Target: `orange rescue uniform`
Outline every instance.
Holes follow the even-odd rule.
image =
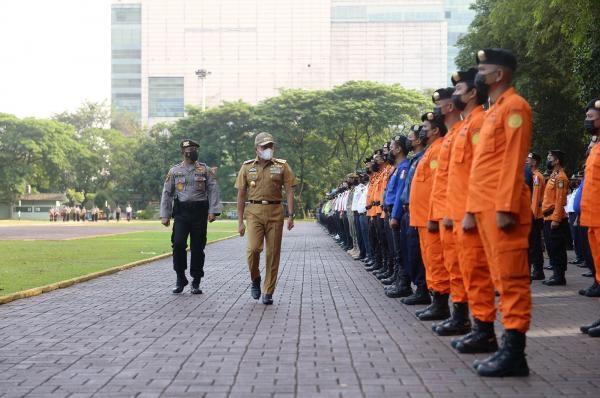
[[[469,184],[469,193],[467,203],[467,211],[474,213],[494,283],[501,296],[500,307],[504,328],[524,333],[529,329],[531,318],[531,292],[528,259],[528,238],[531,222],[530,191],[525,183],[524,172],[524,165],[531,144],[532,126],[532,117],[530,105],[511,87],[504,92],[490,108],[486,115],[481,129],[479,142],[475,151]],[[515,224],[505,230],[498,228],[496,218],[497,212],[508,212],[515,218]]]
[[[480,131],[485,114],[482,106],[480,106],[473,109],[463,122],[453,143],[449,165],[448,175],[449,181],[447,193],[447,202],[448,214],[454,224],[453,228],[459,265],[463,276],[463,281],[467,295],[470,310],[475,318],[483,322],[494,322],[496,314],[494,287],[480,236],[477,230],[463,231],[461,223],[466,211],[467,196],[469,188],[469,179],[474,152],[479,139]]]
[[[438,167],[438,157],[441,145],[443,139],[439,138],[430,143],[423,156],[416,167],[410,190],[410,200],[409,212],[410,226],[418,228],[421,254],[425,268],[427,285],[429,289],[441,294],[446,294],[450,293],[450,286],[448,274],[444,266],[442,248],[440,238],[440,234],[437,232],[432,233],[427,230],[427,223],[429,220],[429,211],[433,180]]]
[[[596,272],[596,281],[600,284],[600,206],[597,204],[600,199],[600,146],[597,142],[591,149],[585,164],[585,174],[581,202],[581,208],[580,225],[588,227],[588,237]]]
[[[460,268],[452,229],[446,229],[441,221],[444,217],[449,217],[447,209],[447,192],[449,181],[449,166],[451,154],[451,149],[456,136],[463,122],[456,122],[443,138],[438,157],[438,167],[434,179],[432,189],[429,216],[429,220],[435,221],[439,221],[439,231],[443,254],[443,260],[450,286],[450,292],[453,303],[467,303],[467,294],[463,282],[463,277]]]
[[[542,204],[542,212],[545,221],[554,221],[559,223],[564,219],[568,217],[564,208],[567,201],[567,193],[569,182],[567,175],[561,167],[557,170],[553,171],[546,184]]]
[[[542,210],[542,206],[543,196],[545,189],[545,181],[544,177],[540,171],[536,169],[532,173],[533,186],[532,190],[531,209],[534,219],[538,219],[543,218]]]

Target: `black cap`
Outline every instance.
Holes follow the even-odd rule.
[[[441,133],[442,137],[447,131],[447,129],[444,122],[444,116],[441,114],[437,114],[434,112],[427,112],[420,117],[423,122],[428,121],[433,125],[438,128],[439,128],[442,134]]]
[[[592,109],[600,112],[600,99],[591,99],[593,100],[589,101],[586,107],[586,112],[590,109]]]
[[[528,156],[528,158],[530,158],[534,160],[539,163],[541,161],[541,157],[538,153],[534,152],[530,152]]]
[[[517,68],[517,62],[516,58],[512,52],[508,50],[500,48],[487,48],[479,51],[476,55],[476,64],[490,64],[494,65],[505,66],[515,71]]]
[[[557,149],[553,149],[555,150],[549,150],[548,152],[552,155],[558,159],[561,165],[564,165],[564,160],[566,156],[566,153],[561,150]]]
[[[445,88],[441,88],[434,91],[432,95],[432,102],[435,102],[434,103],[439,100],[447,99],[451,99],[454,91],[454,87],[449,87]]]
[[[190,147],[199,147],[200,145],[196,142],[190,139],[183,139],[180,144],[180,148],[183,149]]]
[[[474,82],[476,74],[477,74],[477,69],[475,68],[471,68],[465,71],[455,71],[451,77],[452,84],[456,87],[456,84],[460,82],[464,82],[472,84]]]

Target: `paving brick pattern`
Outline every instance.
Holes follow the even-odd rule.
[[[527,378],[490,379],[477,377],[470,365],[477,356],[458,354],[449,346],[450,337],[435,336],[430,330],[431,323],[417,320],[413,309],[383,295],[382,285],[338,247],[317,224],[299,222],[292,232],[285,231],[280,276],[272,307],[250,298],[244,239],[236,238],[207,247],[206,277],[202,282],[203,295],[170,294],[174,279],[170,258],[27,299],[20,300],[0,306],[0,397],[337,397],[341,398],[398,397],[538,397],[555,396],[598,397],[600,389],[600,341],[579,333],[579,326],[600,317],[600,306],[597,300],[580,296],[575,291],[591,283],[576,266],[569,266],[567,287],[547,287],[534,282],[534,317],[527,350],[532,375]]]

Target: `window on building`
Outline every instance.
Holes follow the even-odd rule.
[[[149,77],[149,117],[180,117],[184,116],[184,81],[183,77]]]

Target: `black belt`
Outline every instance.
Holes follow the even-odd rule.
[[[249,203],[256,204],[270,205],[271,204],[281,204],[281,201],[277,201],[259,200],[249,200]]]

